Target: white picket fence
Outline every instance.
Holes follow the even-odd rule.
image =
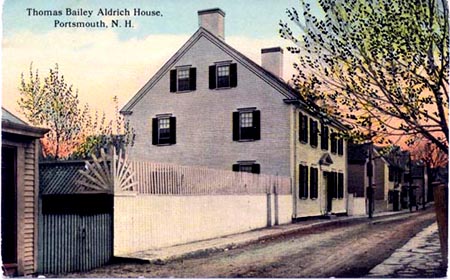
[[[182,166],[165,163],[159,163],[136,161],[128,161],[135,175],[135,179],[138,184],[132,189],[140,194],[169,195],[219,195],[242,194],[253,194],[274,193],[282,195],[292,193],[291,186],[291,181],[289,177],[263,174],[255,174],[243,172],[236,172],[224,170],[219,170],[202,167]]]

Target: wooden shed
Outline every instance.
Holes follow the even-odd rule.
[[[79,171],[85,169],[85,161],[58,161],[54,162],[40,162],[40,200],[41,208],[39,220],[40,229],[39,236],[39,244],[43,244],[39,247],[39,273],[48,274],[57,274],[76,271],[86,271],[100,266],[110,261],[113,253],[113,196],[105,192],[87,191],[77,183],[82,177]]]
[[[9,276],[16,276],[33,274],[37,271],[38,223],[38,194],[39,180],[38,173],[39,139],[49,130],[41,128],[30,126],[3,108],[2,109],[2,192],[1,197],[2,229],[1,233],[2,241],[2,272]]]

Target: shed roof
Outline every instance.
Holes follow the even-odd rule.
[[[27,123],[16,116],[14,115],[10,112],[4,108],[2,106],[2,121],[5,120],[10,122],[15,123],[26,125],[27,125]]]
[[[2,106],[2,133],[6,133],[10,135],[18,135],[22,136],[35,138],[39,138],[43,137],[45,133],[49,132],[49,129],[31,126],[4,108]]]

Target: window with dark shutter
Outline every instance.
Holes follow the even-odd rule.
[[[302,199],[307,199],[308,197],[308,167],[304,165],[299,165],[299,198]]]
[[[344,174],[342,173],[338,173],[338,193],[337,195],[338,199],[343,199],[344,195]]]
[[[175,69],[170,71],[170,92],[176,92],[191,91],[196,90],[196,68],[190,67],[180,67],[182,68]]]
[[[260,174],[260,164],[259,164],[252,162],[240,162],[242,163],[233,164],[232,169],[233,171],[238,172],[245,172],[249,173]]]
[[[301,112],[299,112],[299,141],[303,143],[307,143],[308,141],[308,117]]]
[[[312,119],[310,119],[310,145],[313,147],[317,147],[318,143],[318,122]]]
[[[336,133],[332,131],[330,136],[330,140],[331,150],[330,148],[331,153],[332,153],[336,154],[337,152],[337,137]]]
[[[328,150],[328,138],[329,130],[327,126],[322,123],[321,126],[321,149],[326,150]]]
[[[251,110],[243,109],[237,112],[233,112],[233,141],[260,140],[261,136],[260,127],[260,110]]]
[[[318,197],[318,168],[311,167],[310,170],[310,198],[313,199],[317,199]]]
[[[344,141],[342,137],[338,139],[338,149],[337,151],[338,155],[343,155],[344,147]]]
[[[209,89],[224,88],[230,88],[237,87],[237,63],[219,63],[216,65],[209,66]]]
[[[166,116],[162,117],[152,118],[152,145],[159,145],[176,144],[176,117],[171,117]]]

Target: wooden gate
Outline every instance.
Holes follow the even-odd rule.
[[[113,240],[112,235],[113,231],[112,200],[112,196],[103,194],[89,194],[85,195],[72,195],[53,197],[51,196],[43,197],[42,222],[42,253],[41,264],[39,272],[45,274],[57,274],[76,271],[86,271],[103,265],[110,261],[113,253]]]

